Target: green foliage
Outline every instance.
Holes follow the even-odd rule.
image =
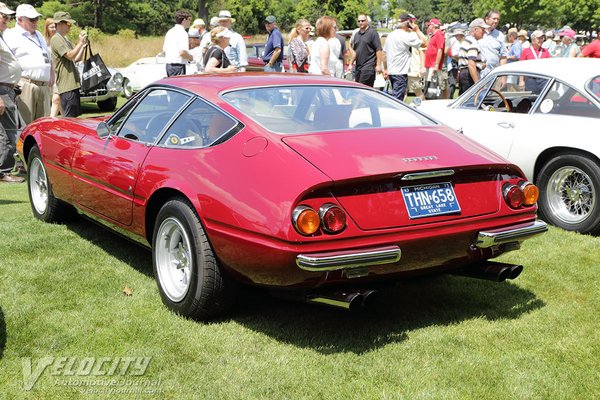
[[[135,39],[137,36],[136,32],[130,29],[122,29],[118,31],[117,34],[120,38],[127,39]]]
[[[337,17],[340,29],[352,29],[356,27],[356,16],[360,13],[365,13],[375,21],[384,21],[389,17],[396,17],[403,12],[413,13],[423,22],[435,16],[445,22],[458,21],[467,22],[476,17],[482,17],[492,8],[501,11],[501,25],[509,24],[530,29],[539,28],[558,28],[566,24],[580,30],[587,30],[600,24],[600,0],[575,0],[568,2],[560,0],[338,0],[180,0],[169,2],[156,0],[51,0],[46,2],[32,1],[44,16],[49,17],[57,11],[68,10],[80,26],[94,26],[108,33],[115,33],[122,29],[130,29],[140,35],[163,35],[173,24],[173,13],[179,9],[189,9],[196,18],[201,5],[208,5],[208,20],[222,9],[228,9],[236,19],[234,29],[245,36],[265,32],[263,21],[267,15],[272,14],[278,18],[279,26],[282,31],[289,32],[297,19],[307,18],[313,25],[320,16],[327,15]],[[8,1],[14,8],[20,2]]]

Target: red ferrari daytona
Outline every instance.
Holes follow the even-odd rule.
[[[369,286],[417,275],[449,272],[498,281],[516,278],[523,266],[489,261],[504,252],[518,249],[523,240],[548,230],[545,223],[536,219],[538,191],[516,166],[473,141],[383,93],[349,81],[299,74],[250,74],[184,76],[164,79],[142,90],[109,118],[72,119],[42,118],[29,125],[19,137],[18,151],[27,164],[30,201],[34,217],[48,222],[59,221],[73,209],[151,248],[154,273],[163,302],[172,310],[189,318],[204,319],[224,313],[232,304],[239,285],[255,285],[311,302],[349,308],[366,305],[374,292]]]

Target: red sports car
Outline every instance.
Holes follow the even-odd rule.
[[[27,164],[30,201],[35,218],[50,222],[60,220],[71,208],[152,248],[154,273],[163,302],[176,313],[201,320],[224,312],[232,304],[238,285],[259,285],[280,294],[351,309],[367,303],[377,283],[423,274],[451,272],[499,281],[517,276],[523,267],[488,261],[504,252],[517,249],[524,239],[546,231],[546,224],[536,219],[537,188],[527,181],[519,168],[471,140],[381,92],[356,83],[323,76],[248,73],[228,75],[186,76],[164,79],[142,90],[110,118],[70,119],[43,118],[28,126],[19,137],[18,150]]]

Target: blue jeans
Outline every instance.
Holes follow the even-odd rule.
[[[392,95],[401,101],[403,101],[407,91],[408,75],[403,73],[402,75],[389,75],[389,79],[392,87]]]
[[[271,68],[268,64],[265,64],[264,68],[264,72],[282,72],[282,62],[275,62]]]

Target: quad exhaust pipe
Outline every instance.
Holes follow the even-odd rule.
[[[508,279],[514,279],[518,277],[523,269],[523,265],[511,264],[489,261],[485,261],[460,269],[450,272],[453,274],[498,282],[502,282]]]

